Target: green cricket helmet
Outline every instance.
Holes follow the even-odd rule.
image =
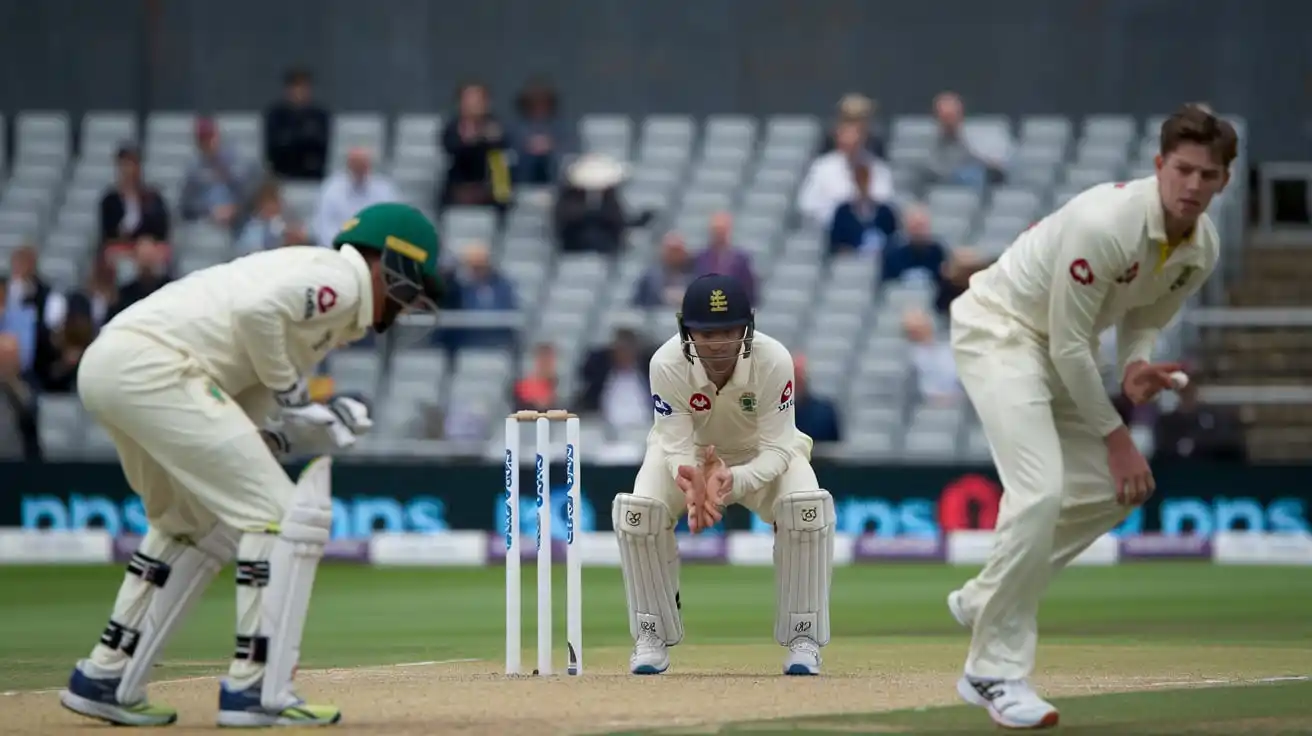
[[[438,270],[440,239],[432,222],[415,207],[401,203],[390,202],[371,205],[363,209],[344,225],[333,240],[334,249],[348,244],[358,249],[372,250],[379,253],[387,298],[382,317],[373,326],[376,332],[385,332],[403,312],[436,314],[443,292],[443,285]]]

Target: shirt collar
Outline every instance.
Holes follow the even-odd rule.
[[[1165,213],[1156,176],[1141,181],[1146,182],[1148,190],[1146,198],[1148,210],[1147,217],[1147,229],[1149,237],[1155,242],[1164,244],[1169,242],[1165,227]],[[1179,245],[1188,245],[1194,243],[1198,229],[1197,225]]]
[[[357,326],[363,329],[372,326],[374,319],[373,278],[368,264],[356,248],[350,245],[342,245],[338,251],[352,267],[359,280],[361,299],[356,318]]]

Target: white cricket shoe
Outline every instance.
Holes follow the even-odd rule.
[[[639,635],[630,658],[630,670],[633,675],[657,675],[663,673],[669,668],[670,662],[667,644],[652,632],[644,631]]]
[[[967,629],[973,629],[974,622],[973,617],[966,609],[962,596],[962,591],[958,589],[948,594],[947,599],[947,605],[950,612],[954,619],[963,627]]]
[[[987,709],[992,720],[1000,726],[1011,729],[1040,729],[1055,727],[1060,720],[1057,708],[1040,697],[1025,680],[988,680],[962,676],[957,683],[957,690],[961,698],[967,703]]]
[[[820,674],[821,657],[820,652],[820,647],[816,641],[808,637],[798,637],[788,644],[788,652],[785,658],[783,669],[784,675],[803,676]]]

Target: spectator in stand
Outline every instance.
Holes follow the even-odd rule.
[[[639,279],[632,302],[634,306],[651,309],[660,308],[676,308],[681,305],[683,295],[689,283],[696,277],[692,260],[687,249],[685,240],[680,233],[672,231],[665,234],[661,245],[660,262],[651,266]]]
[[[794,352],[794,388],[796,427],[817,442],[841,442],[841,424],[836,407],[830,400],[816,396],[810,391],[811,385],[807,380],[805,355]]]
[[[553,224],[559,248],[565,252],[593,252],[614,255],[622,249],[627,231],[631,227],[644,227],[655,214],[647,210],[631,220],[622,202],[619,189],[625,178],[625,169],[621,163],[603,154],[586,154],[575,161],[569,168],[558,189],[553,214]]]
[[[534,346],[532,365],[527,375],[516,382],[514,389],[514,404],[517,410],[528,410],[545,411],[558,408],[558,364],[556,348],[551,343],[543,342]]]
[[[451,206],[482,206],[495,207],[501,215],[509,205],[513,194],[511,176],[507,154],[510,144],[505,128],[491,111],[486,87],[476,82],[459,87],[457,113],[445,126],[441,133],[441,143],[449,161],[445,182],[441,189],[438,210],[442,211]]]
[[[356,147],[347,152],[346,170],[334,173],[325,180],[321,188],[314,220],[314,236],[319,244],[325,247],[331,247],[331,242],[343,225],[362,209],[374,204],[401,201],[400,194],[390,179],[373,171],[372,155],[367,149]]]
[[[964,103],[955,92],[944,92],[936,96],[934,102],[934,114],[940,131],[931,152],[931,157],[921,172],[921,183],[976,186],[1000,182],[1005,178],[1005,169],[1013,141],[1003,135],[993,136],[964,126]]]
[[[284,97],[266,110],[264,120],[265,158],[274,174],[284,179],[317,181],[323,179],[326,173],[330,130],[328,112],[313,100],[313,77],[307,69],[292,69],[284,77]]]
[[[958,379],[953,355],[949,343],[936,337],[934,320],[922,310],[913,309],[904,314],[903,323],[904,333],[910,344],[910,355],[919,398],[933,406],[954,406],[959,404],[963,395],[963,390]]]
[[[1159,417],[1154,427],[1154,458],[1189,459],[1242,463],[1247,461],[1244,424],[1239,414],[1230,407],[1205,403],[1198,399],[1198,381],[1195,377],[1185,388],[1177,392],[1179,403],[1174,410]],[[1188,371],[1192,377],[1196,372]]]
[[[42,458],[37,422],[37,406],[36,393],[28,380],[24,378],[21,366],[20,349],[17,338],[13,335],[0,331],[0,459],[39,462]]]
[[[515,146],[514,179],[516,183],[535,185],[551,184],[557,181],[559,160],[566,142],[568,125],[559,118],[557,91],[545,79],[537,79],[530,82],[519,94],[516,105],[519,119],[514,140]]]
[[[139,153],[133,146],[122,146],[116,154],[117,177],[114,186],[105,193],[100,204],[100,221],[101,251],[112,258],[133,252],[138,238],[147,237],[167,244],[170,234],[170,222],[168,206],[158,190],[143,181]]]
[[[41,379],[41,390],[47,393],[72,393],[76,391],[76,380],[78,367],[83,353],[95,336],[95,327],[89,315],[76,312],[70,314],[67,320],[53,335],[54,358]]]
[[[43,388],[56,360],[57,352],[54,341],[54,335],[64,324],[68,311],[68,302],[62,293],[51,288],[39,275],[37,250],[31,246],[23,246],[11,254],[7,298],[11,308],[20,309],[24,306],[30,306],[35,312],[36,333],[33,360],[33,373]]]
[[[104,325],[118,300],[118,289],[116,281],[116,270],[106,259],[98,258],[91,265],[86,284],[83,290],[70,294],[68,298],[68,313],[70,319],[74,315],[84,315],[90,322],[96,332]]]
[[[722,211],[713,214],[710,221],[708,247],[695,258],[693,269],[695,276],[711,273],[730,275],[741,281],[752,302],[756,299],[756,279],[752,266],[750,254],[733,246],[732,239],[733,219],[730,213]]]
[[[466,246],[462,253],[462,267],[457,277],[456,285],[460,292],[460,308],[465,311],[516,312],[519,308],[513,284],[492,266],[490,251],[486,244],[475,242]],[[512,346],[515,341],[516,331],[512,328],[467,328],[459,331],[457,341],[460,347],[479,347]]]
[[[580,383],[583,389],[576,401],[580,411],[599,413],[607,427],[620,430],[649,426],[652,420],[651,395],[648,372],[652,350],[644,347],[637,333],[628,329],[618,329],[610,345],[590,352],[580,368]]]
[[[877,108],[875,101],[864,95],[857,93],[851,93],[844,96],[839,102],[836,126],[848,122],[859,124],[866,132],[864,148],[876,159],[886,159],[886,146],[875,115]],[[836,148],[834,134],[827,134],[821,148],[822,154],[832,151]]]
[[[189,222],[207,221],[218,227],[235,232],[245,217],[252,193],[258,181],[259,168],[251,161],[244,161],[234,149],[223,142],[214,121],[208,118],[201,118],[196,121],[195,134],[197,157],[186,175],[179,203],[183,219]]]
[[[934,307],[939,315],[947,317],[950,303],[968,289],[970,276],[990,265],[973,247],[958,246],[949,253],[947,262],[943,266],[938,283]]]
[[[16,339],[20,370],[24,375],[30,375],[34,368],[38,343],[38,320],[36,308],[27,300],[11,301],[8,297],[8,280],[0,280],[0,333],[6,333]]]
[[[118,301],[111,310],[107,322],[123,311],[168,283],[172,280],[168,250],[164,246],[149,239],[141,239],[136,245],[136,275],[134,279],[120,288]]]
[[[800,214],[814,226],[828,228],[839,206],[853,199],[856,194],[856,184],[853,172],[857,165],[864,164],[870,168],[871,175],[870,194],[876,201],[891,201],[893,196],[893,174],[887,164],[871,155],[865,148],[866,129],[864,123],[842,120],[835,130],[835,150],[820,156],[811,164],[799,190],[797,204]]]
[[[897,213],[889,203],[876,201],[870,194],[871,169],[867,163],[858,163],[854,168],[855,193],[853,199],[838,207],[829,228],[830,254],[847,253],[878,254],[887,248],[897,235],[900,226]]]
[[[928,210],[919,204],[907,208],[905,215],[905,237],[884,251],[882,281],[929,280],[937,285],[941,280],[944,266],[947,261],[947,249],[934,237]]]
[[[255,197],[254,213],[243,228],[235,244],[237,253],[243,255],[289,245],[305,245],[311,242],[301,222],[285,211],[279,183],[274,179],[267,179],[261,186]]]

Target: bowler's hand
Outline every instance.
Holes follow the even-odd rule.
[[[1133,404],[1140,405],[1150,402],[1163,390],[1172,388],[1171,374],[1177,371],[1182,371],[1184,367],[1182,363],[1157,363],[1151,364],[1144,361],[1136,361],[1126,367],[1122,388],[1125,395]]]
[[[1149,499],[1155,490],[1155,481],[1146,460],[1134,443],[1127,428],[1123,426],[1108,435],[1105,441],[1107,446],[1109,469],[1115,485],[1116,499],[1121,505],[1134,506],[1141,505]]]

